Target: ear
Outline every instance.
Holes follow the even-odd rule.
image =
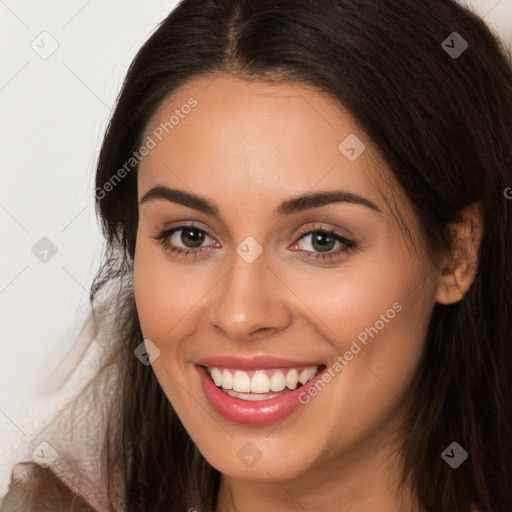
[[[474,202],[461,212],[460,220],[450,226],[453,238],[452,249],[442,260],[441,269],[436,297],[436,302],[447,305],[460,301],[471,285],[477,273],[479,250],[483,234],[483,212],[479,202]]]

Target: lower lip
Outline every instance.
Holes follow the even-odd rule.
[[[257,401],[249,401],[230,396],[219,389],[212,381],[208,375],[205,367],[199,366],[195,366],[199,374],[202,388],[208,400],[215,410],[226,419],[236,423],[248,425],[263,425],[282,420],[287,417],[300,406],[299,395],[304,392],[318,380],[326,369],[320,371],[315,377],[299,388],[283,395],[272,399]]]

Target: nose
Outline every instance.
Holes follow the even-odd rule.
[[[236,254],[232,268],[215,288],[216,292],[212,297],[210,313],[210,325],[221,330],[226,337],[237,342],[250,342],[262,337],[266,337],[286,328],[291,323],[291,313],[287,299],[290,293],[284,284],[278,278],[275,271],[268,267],[266,260],[262,255],[253,262],[249,264]]]

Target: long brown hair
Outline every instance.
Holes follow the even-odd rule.
[[[103,289],[120,297],[114,313],[118,318],[117,363],[123,374],[105,443],[104,462],[112,499],[111,510],[116,510],[115,487],[121,482],[125,511],[196,510],[214,512],[221,474],[207,463],[189,438],[151,369],[134,357],[133,351],[143,340],[135,305],[131,280],[138,218],[136,168],[119,173],[141,145],[147,122],[170,93],[197,77],[229,71],[243,78],[310,84],[339,101],[349,111],[380,152],[412,204],[430,255],[441,254],[451,247],[450,228],[465,207],[479,200],[486,214],[477,276],[462,300],[450,306],[436,305],[430,322],[416,399],[403,430],[403,481],[409,481],[422,506],[429,512],[469,512],[473,502],[485,512],[512,512],[512,224],[512,204],[505,191],[512,186],[512,71],[503,47],[480,18],[450,0],[257,0],[182,0],[139,51],[129,69],[103,142],[97,168],[96,187],[97,209],[108,244],[104,263],[90,291],[93,305]],[[441,458],[442,451],[455,439],[468,450],[470,459],[454,471]],[[469,45],[460,56],[451,55],[441,43],[456,31]]]

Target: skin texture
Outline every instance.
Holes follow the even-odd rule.
[[[478,236],[473,234],[477,222],[468,222],[466,258],[448,272],[445,258],[433,264],[419,251],[420,243],[412,246],[396,218],[399,212],[415,241],[422,239],[408,205],[381,158],[345,110],[325,94],[301,84],[267,84],[226,75],[196,79],[168,98],[147,127],[147,136],[193,96],[198,103],[142,160],[138,173],[138,199],[157,184],[202,196],[219,207],[220,217],[160,199],[140,203],[134,273],[135,294],[142,331],[162,352],[152,365],[157,378],[195,444],[212,466],[223,473],[216,512],[241,511],[321,511],[415,511],[410,494],[397,495],[398,466],[394,443],[397,430],[413,397],[412,390],[425,341],[427,325],[436,300],[447,303],[459,300],[471,282]],[[373,326],[397,302],[403,307],[318,395],[281,422],[265,426],[243,426],[226,421],[208,404],[193,363],[204,357],[223,354],[264,355],[323,362],[329,368],[365,328]],[[302,194],[340,189],[361,195],[376,204],[381,213],[359,204],[336,203],[277,218],[272,211],[283,201]],[[191,224],[207,232],[199,257],[171,255],[155,238],[165,229]],[[322,251],[313,247],[311,234],[300,239],[301,228],[320,228],[337,232],[355,242],[355,248],[325,262],[314,257]],[[367,147],[355,161],[350,161],[337,147],[349,134],[355,134]],[[254,262],[248,263],[235,252],[238,245],[250,235],[264,250]],[[249,469],[236,455],[249,441],[262,453],[259,461]],[[179,233],[171,238],[174,245],[186,249]],[[345,246],[337,242],[330,252],[337,252]],[[389,209],[395,198],[400,212]]]

